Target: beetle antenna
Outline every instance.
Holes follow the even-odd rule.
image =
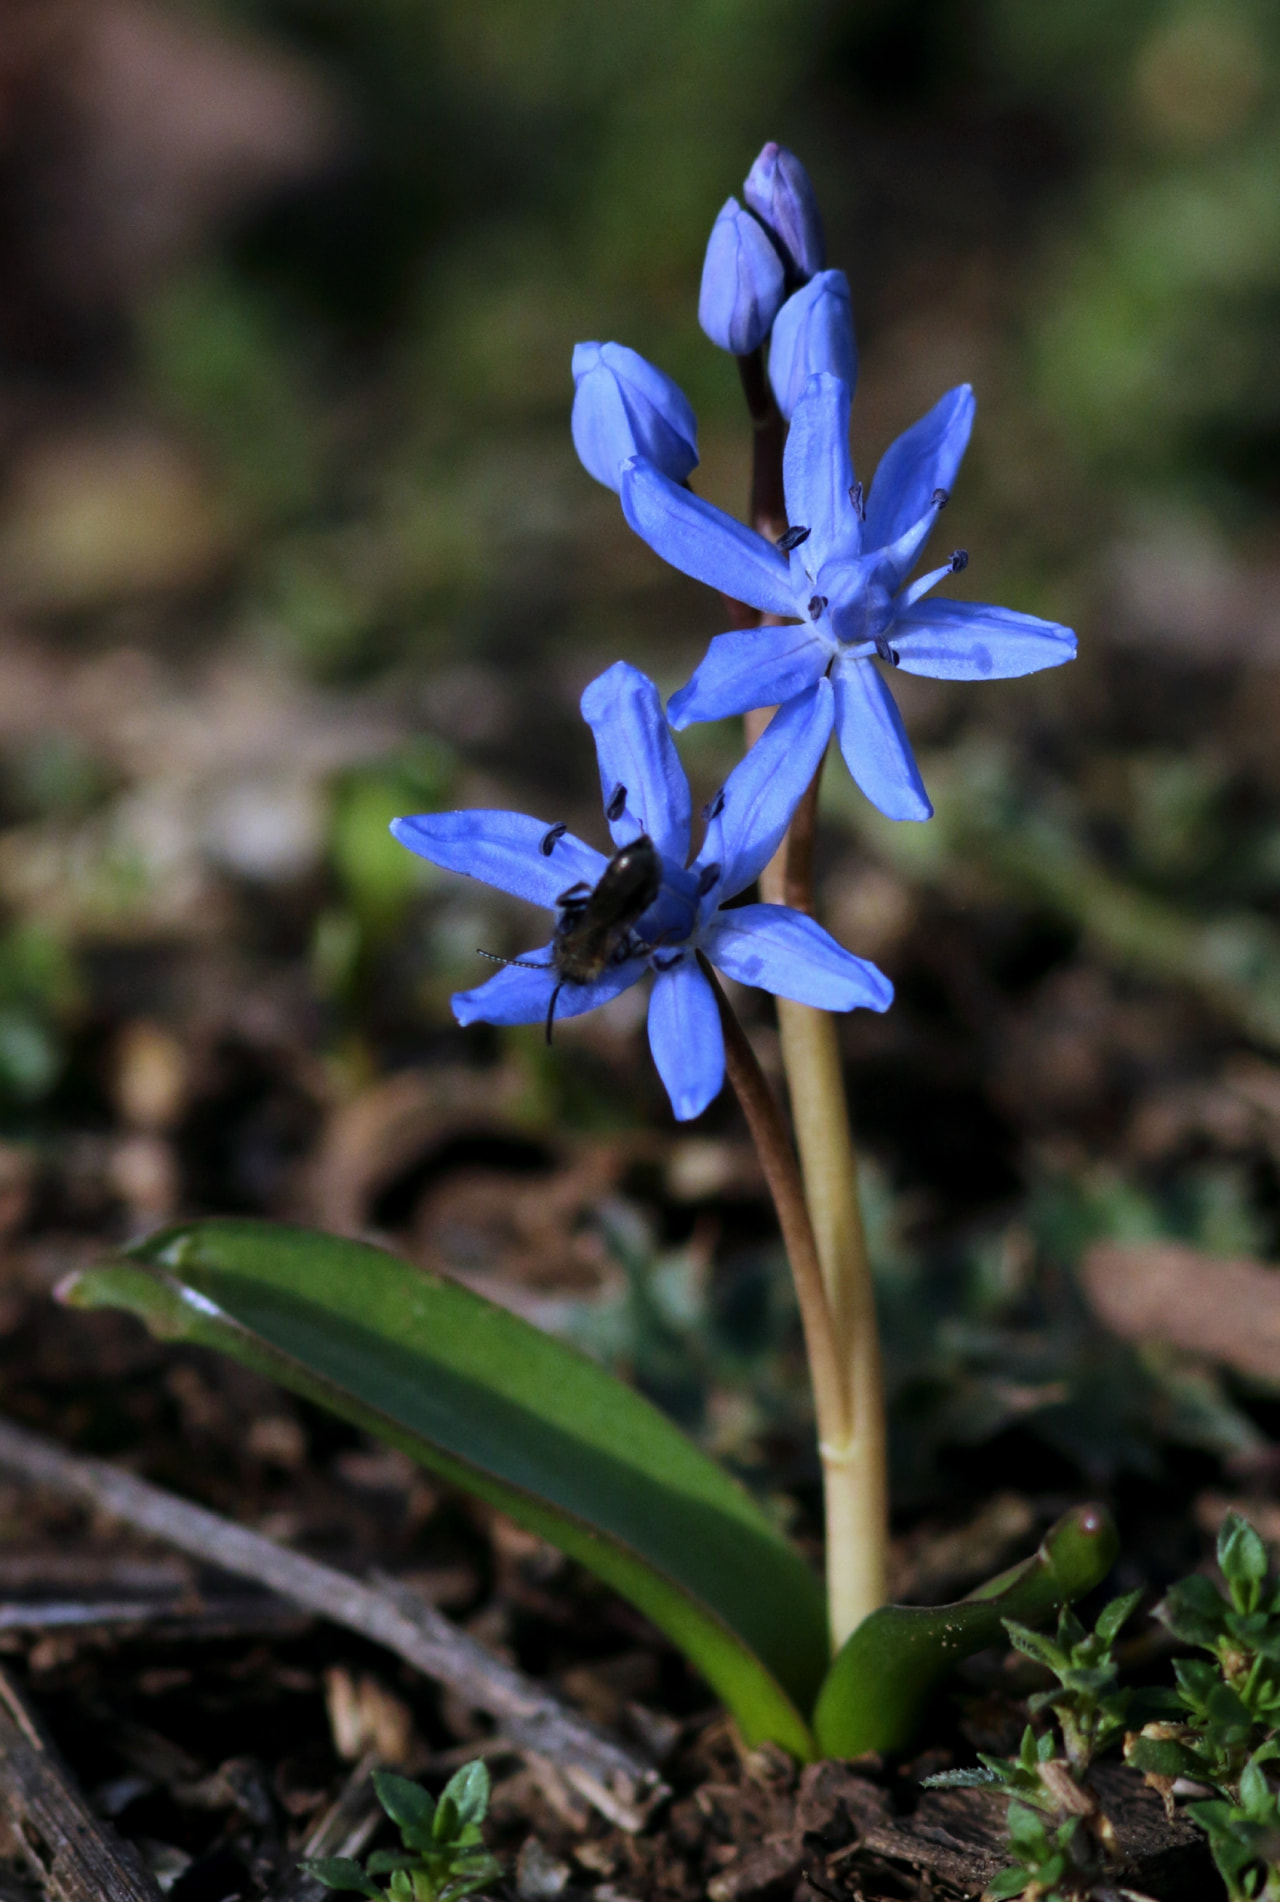
[[[560,980],[553,990],[549,1002],[545,1026],[546,1044],[551,1047],[555,1008],[561,991],[564,987],[564,980]]]
[[[527,959],[506,957],[491,953],[481,948],[477,948],[476,954],[504,965],[514,965],[523,968],[542,970],[553,968],[551,965],[538,963]]]

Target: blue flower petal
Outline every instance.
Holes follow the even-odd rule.
[[[642,833],[647,833],[661,853],[683,867],[689,853],[691,810],[689,789],[654,682],[630,664],[619,661],[586,687],[581,700],[581,712],[595,734],[602,791],[614,843],[622,847]]]
[[[848,281],[842,271],[832,270],[821,272],[783,304],[774,325],[769,354],[769,375],[775,398],[784,417],[791,418],[805,390],[809,376],[828,371],[844,381],[852,391],[857,379],[857,364]]]
[[[560,893],[581,880],[594,887],[606,867],[606,858],[568,832],[554,838],[555,829],[535,817],[502,810],[476,809],[396,818],[389,829],[401,844],[440,867],[470,876],[536,904],[553,909]]]
[[[787,907],[770,904],[753,904],[720,914],[704,935],[704,948],[711,961],[736,980],[824,1010],[847,1011],[860,1006],[883,1012],[893,1000],[893,985],[875,965],[844,950],[815,920]]]
[[[724,718],[760,707],[783,703],[806,690],[825,671],[829,657],[828,650],[809,624],[735,630],[713,638],[704,659],[687,685],[671,697],[667,714],[677,731],[693,723]]]
[[[895,542],[926,514],[935,490],[950,492],[970,436],[975,407],[971,386],[965,384],[947,393],[931,410],[892,444],[878,466],[867,501],[863,546],[874,548]]]
[[[782,259],[760,221],[731,197],[719,212],[707,245],[700,291],[698,320],[708,337],[721,348],[740,356],[755,350],[767,334],[785,298],[785,274]]]
[[[451,1002],[456,1020],[464,1027],[475,1022],[512,1025],[545,1021],[552,993],[560,981],[551,966],[552,947],[549,943],[523,955],[529,962],[511,963],[486,982],[470,990],[453,994]],[[608,1002],[639,980],[647,969],[645,958],[634,958],[608,967],[598,980],[588,985],[564,983],[556,1000],[555,1021],[575,1017]]]
[[[929,597],[895,620],[891,636],[903,672],[943,679],[972,680],[1018,677],[1073,660],[1076,654],[1076,634],[1064,626],[998,606]]]
[[[719,864],[720,872],[715,889],[717,900],[730,899],[753,881],[776,852],[797,805],[820,765],[832,730],[834,707],[831,683],[822,677],[811,688],[784,704],[726,781],[696,864]]]
[[[574,446],[585,468],[598,481],[617,492],[622,464],[634,455],[643,454],[673,480],[683,481],[697,464],[696,419],[688,401],[672,379],[633,350],[614,342],[587,342],[574,347],[572,366],[575,388],[571,425]]]
[[[760,535],[671,481],[645,459],[639,457],[625,467],[620,491],[624,514],[630,526],[663,559],[682,572],[713,587],[730,598],[778,615],[792,616],[798,613],[788,559]]]
[[[923,516],[905,530],[895,542],[876,549],[875,554],[863,558],[868,562],[875,561],[876,578],[886,584],[890,593],[896,593],[910,572],[935,527],[942,504],[934,503],[927,507]],[[828,591],[825,574],[819,581],[820,591]],[[932,586],[941,578],[940,574],[933,576]]]
[[[872,660],[846,660],[839,663],[834,674],[837,731],[841,750],[855,782],[880,811],[894,820],[927,820],[934,810],[927,796],[895,700]]]
[[[743,195],[746,203],[773,235],[797,275],[804,280],[822,270],[825,259],[825,244],[821,216],[812,184],[802,162],[788,150],[771,141],[762,148],[744,184]]]
[[[832,374],[812,375],[793,414],[785,450],[784,479],[789,523],[810,529],[809,540],[798,547],[797,554],[806,571],[813,575],[830,560],[857,556],[861,543],[861,524],[850,495],[854,477],[849,441],[851,392],[848,384]]]
[[[657,974],[649,1006],[648,1027],[651,1050],[677,1119],[685,1122],[699,1115],[718,1094],[724,1082],[724,1045],[718,1007],[712,988],[690,953],[673,969]]]

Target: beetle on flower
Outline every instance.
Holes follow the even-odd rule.
[[[814,920],[782,905],[729,903],[751,885],[777,849],[797,804],[816,771],[830,734],[832,687],[821,678],[790,699],[709,805],[704,843],[690,863],[692,813],[689,789],[654,684],[637,669],[620,661],[587,687],[581,709],[595,736],[603,798],[615,852],[610,859],[560,826],[509,811],[473,810],[396,819],[391,828],[398,841],[439,866],[475,877],[558,913],[554,938],[451,1001],[459,1023],[523,1024],[579,1015],[615,997],[653,971],[648,1023],[651,1050],[679,1120],[699,1115],[723,1087],[725,1058],[719,1005],[700,961],[704,958],[732,978],[826,1010],[887,1009],[893,986],[874,965],[847,952]],[[563,939],[581,925],[581,909],[607,880],[634,898],[652,850],[655,892],[638,916],[628,917],[625,900],[609,912],[617,931],[594,976],[566,968]]]
[[[967,680],[1015,677],[1061,664],[1076,655],[1075,635],[1064,626],[993,605],[926,597],[939,582],[968,563],[964,550],[913,582],[907,580],[947,500],[973,425],[974,398],[967,384],[951,391],[885,452],[867,497],[855,480],[849,445],[850,390],[843,379],[824,371],[810,376],[793,413],[785,451],[784,480],[789,527],[778,546],[670,480],[642,455],[625,466],[620,493],[626,520],[670,565],[779,622],[716,636],[694,677],[670,702],[675,728],[791,701],[828,675],[833,686],[832,719],[848,769],[869,799],[891,819],[926,820],[932,812],[895,699],[877,664],[935,678]]]

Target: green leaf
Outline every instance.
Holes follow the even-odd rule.
[[[379,1850],[374,1852],[367,1858],[365,1868],[370,1875],[383,1874],[416,1866],[419,1857],[408,1851]]]
[[[1253,1819],[1264,1817],[1274,1809],[1274,1799],[1262,1768],[1255,1760],[1251,1760],[1242,1772],[1239,1785],[1240,1805]]]
[[[1205,1719],[1210,1728],[1229,1737],[1247,1738],[1253,1728],[1253,1720],[1248,1707],[1233,1685],[1220,1681],[1211,1688],[1204,1707]]]
[[[1012,1619],[1002,1620],[1009,1641],[1017,1650],[1059,1675],[1067,1668],[1068,1660],[1063,1651],[1047,1637]]]
[[[486,1886],[501,1874],[501,1867],[496,1858],[488,1857],[486,1867],[473,1872],[454,1876],[443,1885],[439,1893],[438,1902],[459,1902],[459,1898],[469,1895]]]
[[[1139,1587],[1133,1591],[1109,1602],[1098,1617],[1095,1628],[1098,1636],[1107,1647],[1111,1646],[1123,1626],[1135,1610],[1143,1595],[1143,1588]]]
[[[1235,1511],[1229,1511],[1224,1517],[1217,1540],[1217,1560],[1222,1573],[1231,1585],[1259,1584],[1266,1579],[1268,1568],[1267,1552],[1262,1540],[1251,1524]]]
[[[63,1293],[75,1305],[125,1307],[161,1335],[216,1347],[397,1446],[449,1480],[485,1499],[593,1570],[661,1627],[727,1703],[748,1742],[774,1740],[802,1759],[814,1754],[814,1742],[804,1719],[827,1665],[825,1600],[818,1578],[747,1494],[651,1404],[586,1357],[456,1283],[424,1273],[372,1246],[304,1230],[249,1221],[209,1221],[161,1232],[112,1261],[69,1278]]]
[[[367,1876],[357,1861],[346,1857],[329,1857],[301,1861],[299,1866],[329,1889],[344,1891],[353,1891],[382,1902],[382,1892]]]
[[[1002,1871],[993,1878],[984,1893],[995,1902],[1005,1902],[1009,1898],[1015,1898],[1021,1896],[1032,1879],[1031,1871],[1021,1866],[1012,1866]]]
[[[383,1809],[400,1830],[405,1843],[413,1850],[424,1851],[432,1845],[436,1806],[430,1794],[419,1784],[389,1771],[375,1769],[373,1776],[375,1791]]]
[[[1133,1768],[1143,1773],[1172,1778],[1205,1776],[1206,1764],[1185,1745],[1175,1740],[1148,1738],[1140,1735],[1125,1747],[1125,1761]]]
[[[1228,1607],[1217,1587],[1203,1574],[1192,1574],[1173,1585],[1153,1611],[1153,1616],[1182,1642],[1212,1649],[1225,1630]]]
[[[1011,1844],[1024,1856],[1051,1853],[1051,1840],[1042,1815],[1014,1800],[1009,1806],[1006,1825]]]
[[[448,1799],[455,1805],[460,1827],[479,1824],[486,1814],[490,1795],[490,1775],[485,1763],[481,1758],[464,1765],[446,1784],[440,1801]]]
[[[1175,1659],[1172,1667],[1183,1700],[1190,1708],[1202,1712],[1223,1681],[1216,1664],[1198,1659]]]
[[[891,1752],[907,1746],[932,1690],[959,1661],[1001,1640],[1005,1618],[1028,1621],[1053,1615],[1064,1602],[1081,1597],[1106,1576],[1119,1544],[1110,1516],[1099,1506],[1082,1506],[1067,1514],[1049,1530],[1036,1553],[955,1604],[936,1608],[888,1606],[873,1613],[852,1633],[831,1667],[818,1698],[813,1726],[822,1754],[850,1758],[869,1751]]]
[[[998,1771],[984,1765],[960,1768],[927,1776],[921,1780],[921,1788],[987,1788],[1004,1786],[1005,1779]]]
[[[1058,1619],[1057,1638],[1059,1646],[1070,1652],[1072,1648],[1087,1640],[1088,1635],[1084,1626],[1070,1609],[1064,1607]]]

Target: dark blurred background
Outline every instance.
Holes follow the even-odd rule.
[[[1280,11],[1257,0],[288,0],[0,0],[0,1201],[12,1275],[45,1282],[71,1256],[184,1211],[255,1210],[381,1233],[610,1353],[730,1452],[750,1447],[800,1402],[777,1365],[791,1324],[760,1234],[760,1191],[730,1103],[678,1132],[643,1056],[635,993],[543,1049],[536,1033],[457,1032],[446,997],[484,972],[474,954],[536,942],[517,907],[435,875],[386,839],[388,817],[437,805],[511,803],[599,834],[592,755],[575,703],[587,679],[621,655],[680,685],[719,626],[716,600],[660,568],[574,461],[568,429],[573,342],[617,336],[677,375],[701,417],[700,492],[737,508],[750,454],[734,366],[698,332],[695,293],[709,223],[768,136],[804,157],[852,288],[862,355],[853,440],[860,471],[952,382],[976,384],[979,422],[946,528],[972,555],[963,591],[1074,624],[1082,659],[1063,673],[990,687],[898,682],[939,816],[927,828],[889,826],[830,768],[820,875],[826,922],[896,978],[899,1005],[845,1033],[892,1348],[903,1484],[923,1483],[938,1448],[1034,1430],[1050,1472],[1150,1470],[1161,1442],[1256,1455],[1272,1422],[1271,1390],[1149,1341],[1121,1351],[1093,1322],[1073,1269],[1091,1239],[1179,1237],[1218,1255],[1275,1253],[1280,1161]],[[686,736],[695,791],[714,787],[740,742],[726,726]],[[777,1064],[766,1005],[743,996],[764,1060]]]

